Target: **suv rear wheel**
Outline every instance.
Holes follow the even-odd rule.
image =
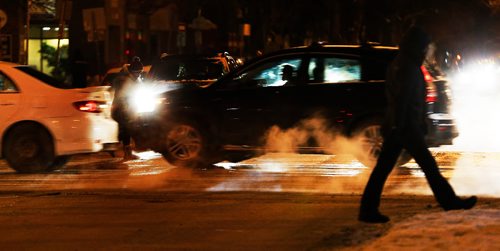
[[[354,134],[354,136],[360,144],[360,150],[356,152],[356,156],[361,163],[368,167],[373,168],[375,165],[380,154],[384,140],[382,136],[381,127],[381,123],[377,121],[372,121],[364,123],[357,127],[357,129]],[[405,164],[409,162],[412,158],[404,149],[398,159],[395,166],[400,166]]]

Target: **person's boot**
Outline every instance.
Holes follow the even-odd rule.
[[[123,148],[124,154],[123,159],[124,161],[131,160],[135,160],[140,158],[136,155],[132,153],[132,149],[131,146],[124,146]]]
[[[473,208],[477,202],[477,198],[476,196],[472,196],[465,199],[459,199],[458,197],[456,201],[450,205],[444,205],[442,206],[445,211],[456,210],[467,210]]]
[[[371,223],[385,223],[391,220],[386,216],[382,214],[377,210],[360,210],[360,212],[358,216],[358,220],[362,222]]]

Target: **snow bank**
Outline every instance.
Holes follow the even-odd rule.
[[[414,216],[402,222],[397,223],[383,236],[372,242],[359,247],[350,248],[350,250],[438,250],[500,250],[500,214],[500,210],[490,209],[474,209],[465,211],[456,211],[420,214]]]

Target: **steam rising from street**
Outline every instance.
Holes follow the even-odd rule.
[[[342,135],[338,132],[327,127],[326,121],[322,118],[311,118],[300,122],[297,126],[289,129],[282,129],[277,126],[273,126],[268,132],[266,136],[266,149],[271,152],[299,152],[301,147],[306,147],[308,141],[313,140],[317,143],[318,147],[327,154],[350,154],[357,155],[362,153],[359,142],[354,138],[350,139]]]
[[[460,135],[453,141],[453,150],[472,152],[463,156],[457,160],[455,170],[450,181],[459,194],[475,194],[493,196],[500,196],[500,191],[498,159],[486,154],[500,152],[500,117],[497,112],[500,105],[500,68],[490,62],[483,61],[466,67],[452,77],[451,88],[453,98],[452,112],[455,118]]]
[[[457,74],[453,77],[450,86],[452,93],[452,112],[456,119],[460,135],[454,142],[456,149],[471,151],[500,151],[500,116],[498,116],[498,109],[500,106],[500,78],[494,76],[500,76],[498,73],[496,75],[490,72],[489,66],[483,66],[482,70],[473,68]],[[491,77],[486,78],[486,74]]]
[[[302,121],[292,128],[283,129],[275,125],[269,129],[265,137],[266,141],[265,148],[269,153],[262,157],[242,162],[244,163],[255,165],[264,172],[286,173],[288,168],[293,168],[296,173],[298,168],[303,168],[303,177],[294,177],[294,186],[301,187],[310,192],[336,193],[353,192],[353,188],[359,191],[366,181],[369,170],[362,164],[353,157],[366,155],[360,147],[360,143],[356,137],[348,138],[337,131],[328,127],[326,122],[323,118],[317,117],[308,119]],[[245,190],[250,188],[260,190],[287,191],[291,190],[277,181],[275,187],[268,187],[264,186],[259,189],[254,186],[251,182],[245,185],[240,182],[228,181],[211,189],[214,190],[226,190],[241,189]],[[318,182],[318,178],[307,175],[307,169],[316,167],[321,166],[331,171],[324,171],[324,175],[331,176],[346,176],[352,178],[336,182]],[[289,153],[300,153],[303,149],[307,149],[311,150],[308,144],[312,141],[316,142],[316,148],[327,155],[294,155]],[[300,158],[300,167],[294,166],[295,158]],[[342,164],[326,164],[336,162],[349,163],[347,166]],[[307,163],[308,161],[314,159],[313,163]],[[307,166],[311,164],[315,167]]]

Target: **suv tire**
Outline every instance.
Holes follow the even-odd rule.
[[[194,168],[202,168],[217,163],[209,158],[214,154],[210,147],[208,139],[208,134],[206,133],[193,123],[186,122],[182,122],[169,126],[164,133],[163,140],[164,141],[161,153],[166,160],[171,164],[175,166]]]
[[[359,142],[360,146],[360,150],[356,151],[355,154],[359,161],[366,166],[370,168],[374,167],[379,156],[381,151],[384,139],[383,140],[381,129],[381,124],[380,120],[371,120],[360,124],[355,131],[353,135],[355,139]],[[397,167],[401,166],[409,162],[413,157],[403,149],[395,165]]]

